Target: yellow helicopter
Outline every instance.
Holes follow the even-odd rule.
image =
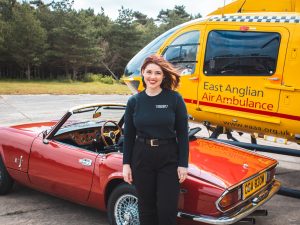
[[[149,55],[155,53],[162,55],[170,62],[177,66],[181,72],[181,82],[178,90],[184,98],[190,116],[196,121],[201,122],[213,131],[211,138],[225,132],[231,137],[230,131],[234,130],[251,134],[252,143],[256,143],[256,137],[274,138],[300,143],[300,0],[237,0],[211,13],[207,17],[193,20],[175,27],[156,38],[131,59],[126,68],[124,81],[134,93],[143,89],[140,73],[140,67],[144,59]]]

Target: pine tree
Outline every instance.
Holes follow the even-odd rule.
[[[33,66],[39,66],[43,59],[44,51],[46,44],[46,32],[41,26],[40,22],[36,17],[33,10],[29,4],[16,5],[13,9],[13,18],[8,23],[7,36],[6,43],[9,50],[9,53],[19,66],[25,71],[26,77],[29,81],[31,78],[31,72]]]

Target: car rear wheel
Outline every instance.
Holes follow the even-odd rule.
[[[8,193],[11,189],[13,185],[13,180],[8,173],[0,156],[0,195],[3,195]]]
[[[122,184],[120,185],[114,189],[109,198],[108,203],[108,215],[109,223],[112,225],[139,225],[138,204],[138,200],[135,188],[131,185],[127,184]]]

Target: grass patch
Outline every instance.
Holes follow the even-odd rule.
[[[129,94],[131,93],[129,89],[126,85],[118,83],[110,84],[103,83],[95,81],[93,82],[76,82],[64,81],[66,82],[58,81],[14,81],[16,80],[6,81],[8,80],[2,81],[0,79],[0,95],[18,94],[22,95],[23,94],[52,94],[63,95],[86,94]]]

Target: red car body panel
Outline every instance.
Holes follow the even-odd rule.
[[[97,153],[91,152],[55,141],[50,140],[48,144],[43,144],[43,138],[39,137],[34,140],[31,150],[29,170],[28,170],[30,181],[34,187],[38,187],[50,193],[72,200],[74,199],[77,202],[84,203],[87,201],[92,184],[93,175]],[[79,159],[90,159],[92,163],[91,167],[85,167],[79,163]]]
[[[34,134],[39,133],[53,126],[58,122],[56,121],[53,121],[49,122],[40,122],[36,123],[24,124],[19,125],[11,126],[11,128],[22,130],[34,133]]]
[[[208,180],[215,184],[217,184],[223,188],[227,188],[242,181],[267,167],[272,165],[277,162],[273,159],[256,155],[246,150],[237,147],[222,143],[214,142],[210,140],[199,139],[190,142],[190,154],[189,163],[190,171],[198,177],[204,180]],[[247,166],[243,165],[247,164]]]
[[[192,176],[189,176],[187,180],[181,185],[181,189],[188,190],[188,193],[181,193],[179,199],[179,210],[192,214],[199,214],[199,212],[205,212],[206,215],[216,216],[220,214],[216,209],[215,203],[224,191],[224,189],[217,186],[211,183],[199,179]]]
[[[110,153],[108,154],[100,154],[98,159],[99,163],[95,170],[94,180],[92,189],[91,190],[91,195],[89,199],[89,202],[93,203],[93,207],[95,207],[99,209],[104,210],[106,209],[107,193],[106,193],[108,185],[111,183],[109,182],[115,182],[120,183],[123,181],[122,168],[122,153]],[[100,202],[98,197],[102,197],[101,198]],[[95,196],[96,198],[93,197]]]
[[[7,168],[16,170],[22,172],[27,173],[28,169],[28,164],[30,151],[32,142],[36,135],[35,133],[31,133],[16,129],[11,128],[7,128],[5,129],[1,129],[0,132],[2,152],[2,158]]]
[[[122,182],[122,153],[117,152],[105,154],[101,154],[76,147],[50,139],[48,143],[44,143],[41,132],[55,125],[55,122],[47,122],[45,123],[36,123],[16,126],[5,128],[0,128],[0,154],[10,174],[15,180],[38,190],[82,204],[104,210],[106,210],[106,205],[110,185]],[[252,176],[262,170],[271,166],[276,166],[277,162],[270,158],[254,154],[236,147],[213,141],[204,139],[197,139],[190,142],[189,175],[187,180],[181,186],[182,192],[179,199],[179,210],[193,214],[198,214],[203,211],[205,215],[217,216],[222,213],[216,209],[215,203],[225,190]],[[88,159],[92,164],[87,167],[78,162],[83,159]],[[18,160],[22,155],[22,161],[21,166]],[[249,167],[244,167],[245,163]]]

